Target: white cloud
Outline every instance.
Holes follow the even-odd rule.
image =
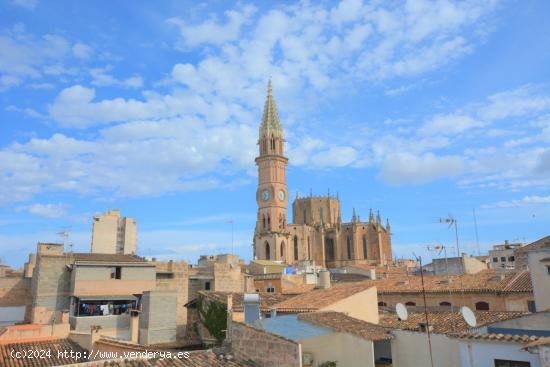
[[[17,211],[26,211],[31,214],[51,218],[57,218],[65,216],[67,209],[67,205],[63,204],[43,204],[38,203],[30,205],[19,207]]]
[[[169,18],[167,22],[178,27],[182,38],[180,44],[181,48],[194,47],[203,44],[210,44],[219,45],[229,41],[233,41],[237,39],[240,34],[242,26],[252,17],[256,11],[255,7],[248,5],[236,10],[231,10],[226,12],[227,21],[225,24],[221,24],[214,18],[199,24],[193,25],[189,24],[183,19],[179,17]]]
[[[87,59],[91,57],[94,52],[93,48],[90,46],[86,44],[81,42],[78,42],[73,45],[72,50],[74,56],[80,59]]]
[[[115,86],[129,88],[141,88],[143,85],[143,78],[135,75],[131,77],[124,79],[118,79],[109,73],[113,68],[112,66],[108,66],[104,68],[94,68],[90,70],[90,74],[92,77],[91,85],[103,87],[110,86]]]
[[[484,125],[470,116],[462,114],[451,114],[449,115],[437,115],[428,120],[420,130],[420,133],[424,135],[454,135],[476,127]]]
[[[507,201],[500,201],[493,204],[486,204],[481,207],[485,209],[492,208],[508,208],[529,206],[540,205],[546,205],[550,204],[550,196],[543,196],[533,195],[531,196],[526,196],[520,199],[513,200]]]
[[[57,77],[60,75],[74,75],[79,71],[73,67],[67,67],[66,64],[72,60],[73,53],[71,49],[75,46],[68,39],[62,36],[54,34],[46,34],[39,37],[26,33],[23,25],[16,25],[12,30],[4,31],[0,36],[0,78],[0,91],[4,91],[30,81],[33,84],[43,83],[43,80],[49,76]]]
[[[38,0],[12,0],[12,4],[26,8],[30,10],[34,10],[34,9],[38,4]]]
[[[390,156],[382,162],[381,173],[382,178],[388,183],[396,185],[424,183],[443,178],[454,177],[461,175],[467,165],[460,156],[436,156],[430,152],[420,156],[404,153],[398,153]]]

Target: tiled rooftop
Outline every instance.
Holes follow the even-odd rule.
[[[105,262],[123,262],[140,263],[144,263],[148,261],[146,259],[135,255],[111,254],[89,253],[73,253],[72,256],[75,261],[82,261]]]
[[[36,367],[57,366],[81,362],[85,362],[84,357],[80,359],[73,358],[69,355],[64,355],[62,352],[59,356],[57,352],[72,351],[84,353],[85,351],[77,344],[67,339],[56,339],[58,340],[24,342],[0,345],[0,366],[5,367],[22,367],[31,366]],[[30,351],[36,351],[37,353],[46,353],[44,351],[50,351],[49,356],[42,354],[43,358],[12,358],[11,351],[19,352],[24,355]]]
[[[336,284],[327,289],[315,289],[284,301],[275,305],[275,309],[280,312],[306,312],[319,310],[341,300],[370,288],[372,285],[367,282],[354,282],[356,283]]]
[[[476,333],[462,333],[455,336],[456,338],[463,339],[475,340],[492,341],[507,342],[526,343],[530,343],[537,342],[540,338],[537,336],[522,335],[518,335],[495,333],[482,334]]]
[[[299,319],[305,321],[332,329],[337,331],[351,334],[361,338],[373,341],[390,340],[392,337],[388,329],[375,324],[360,320],[349,316],[339,312],[314,312],[312,313],[303,313],[298,316]]]
[[[233,296],[233,310],[237,312],[243,312],[244,308],[243,299],[243,293],[233,292],[211,291],[201,291],[198,293],[212,300],[215,300],[222,303],[227,303],[227,296],[232,293]],[[260,307],[261,311],[267,312],[275,305],[279,303],[294,297],[294,295],[279,294],[271,293],[260,293]]]
[[[232,360],[223,359],[211,351],[195,351],[193,352],[189,352],[189,358],[183,358],[179,359],[175,358],[128,359],[123,359],[89,362],[78,367],[240,367],[251,366],[243,362]]]
[[[465,332],[471,328],[465,322],[460,312],[445,312],[428,312],[428,318],[429,324],[433,332],[447,334]],[[415,331],[420,331],[420,324],[426,323],[426,318],[424,312],[409,312],[407,321],[400,320],[395,312],[380,312],[379,315],[380,316],[379,325],[390,328]],[[474,311],[477,322],[477,327],[482,327],[497,322],[524,316],[527,313],[519,312],[506,312],[484,311]]]

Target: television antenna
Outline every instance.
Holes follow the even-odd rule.
[[[57,233],[62,239],[64,247],[66,247],[65,246],[70,234],[70,227],[64,227],[58,232]]]
[[[436,244],[436,245],[432,247],[428,244],[427,249],[429,251],[434,251],[439,255],[440,255],[442,251],[444,254],[446,271],[448,287],[449,294],[451,306],[451,312],[454,312],[454,301],[451,289],[451,279],[449,271],[449,267],[447,253],[446,246],[441,244]]]
[[[396,312],[400,320],[405,321],[408,319],[408,313],[407,309],[405,305],[401,303],[397,303],[395,308],[396,310]]]
[[[475,327],[477,326],[477,322],[476,317],[474,313],[469,307],[465,306],[464,306],[462,307],[461,308],[461,313],[463,318],[467,324],[471,327]]]

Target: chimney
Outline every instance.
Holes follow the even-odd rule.
[[[130,339],[132,343],[138,343],[139,331],[139,311],[135,310],[131,310],[130,313]]]
[[[368,269],[368,275],[369,279],[374,280],[376,279],[376,270],[374,269]]]
[[[259,294],[255,293],[248,293],[244,295],[244,308],[245,324],[253,325],[260,320],[260,298]]]
[[[323,289],[327,289],[331,287],[331,280],[330,273],[328,270],[324,269],[325,270],[320,270],[318,274],[319,274],[319,288]]]

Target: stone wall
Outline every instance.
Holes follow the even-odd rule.
[[[48,324],[59,321],[61,317],[61,312],[69,310],[71,275],[69,269],[67,268],[68,260],[65,256],[55,256],[39,255],[36,268],[33,274],[32,283],[32,295],[33,299],[31,317],[31,323]]]
[[[168,262],[156,262],[155,264],[157,272],[156,285],[156,290],[165,291],[175,291],[177,295],[177,309],[176,314],[177,336],[178,340],[184,338],[186,334],[187,314],[187,308],[183,306],[189,301],[188,293],[189,291],[189,280],[188,265],[185,261],[175,262],[170,261]],[[167,275],[161,275],[161,272],[171,272],[171,278]]]
[[[217,291],[236,292],[244,292],[244,275],[241,271],[240,266],[231,264],[225,264],[216,263],[214,266],[214,286],[213,290]]]
[[[172,342],[176,341],[176,320],[177,294],[173,291],[152,291],[145,292],[142,298],[142,312],[139,321],[139,343],[144,345],[160,343]]]
[[[233,354],[238,358],[245,360],[252,360],[260,367],[296,367],[301,366],[301,352],[300,345],[293,341],[271,333],[258,329],[254,328],[243,323],[233,321],[231,327],[231,349]]]
[[[29,278],[17,277],[5,277],[0,279],[0,307],[26,306],[26,309],[30,309],[32,302],[31,281]]]

